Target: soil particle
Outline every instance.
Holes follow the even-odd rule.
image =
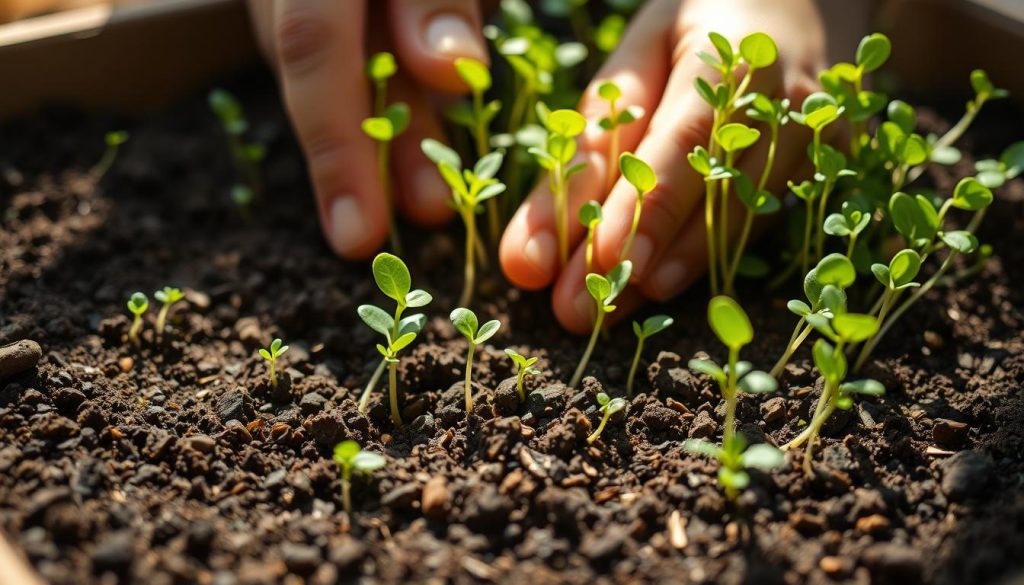
[[[704,439],[713,436],[716,432],[718,428],[718,424],[707,410],[699,412],[691,423],[688,436],[689,438]]]
[[[580,552],[594,563],[608,562],[619,554],[623,548],[628,538],[628,532],[625,528],[618,526],[610,526],[602,531],[590,532],[583,540],[580,545]]]
[[[494,485],[487,485],[474,493],[466,500],[463,517],[463,521],[472,528],[479,531],[503,531],[513,507],[513,503],[509,497],[500,493]]]
[[[435,520],[441,520],[446,516],[450,504],[451,496],[449,492],[447,479],[443,476],[434,476],[424,484],[421,500],[421,509],[424,515]]]
[[[863,560],[871,572],[874,583],[895,585],[901,583],[915,583],[920,581],[923,573],[922,552],[895,542],[875,544],[866,549],[863,554]]]
[[[419,499],[421,492],[421,487],[415,483],[406,483],[396,487],[389,491],[381,497],[381,505],[396,510],[410,510]]]
[[[280,545],[280,553],[282,558],[289,570],[300,575],[307,575],[312,573],[322,562],[321,550],[317,546],[287,542]]]
[[[944,462],[941,489],[951,501],[962,501],[979,495],[984,492],[989,482],[989,478],[993,469],[993,463],[990,457],[978,450],[965,450],[957,453]]]
[[[253,407],[253,402],[245,388],[237,387],[220,396],[216,404],[216,415],[225,423],[230,420],[237,420],[243,423],[246,423],[255,417],[255,411]]]
[[[778,396],[767,400],[760,405],[760,409],[762,420],[771,427],[775,427],[777,423],[781,423],[786,417],[786,403],[785,398]]]
[[[505,378],[500,382],[495,390],[492,398],[495,414],[499,416],[510,416],[515,414],[518,410],[520,406],[520,401],[517,389],[517,377]]]
[[[961,445],[966,440],[970,427],[965,423],[941,418],[935,420],[932,430],[932,436],[937,444],[946,447],[953,447]]]
[[[123,530],[110,534],[98,543],[90,555],[95,571],[110,571],[120,574],[127,573],[132,565],[135,555],[135,537],[129,530]]]
[[[348,535],[342,535],[332,541],[328,554],[328,560],[337,567],[341,572],[352,568],[361,560],[366,556],[366,545],[362,542]]]
[[[22,340],[0,347],[0,381],[35,367],[42,356],[42,350],[37,342],[29,340]]]
[[[658,354],[657,359],[649,368],[649,378],[652,386],[662,397],[672,397],[687,403],[691,403],[699,398],[701,385],[697,378],[688,369],[679,355],[667,351],[663,351]]]

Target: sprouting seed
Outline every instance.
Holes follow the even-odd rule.
[[[157,320],[157,331],[158,335],[162,335],[164,331],[168,315],[172,306],[176,303],[184,299],[184,293],[178,288],[165,286],[164,288],[154,293],[154,298],[162,304]]]
[[[468,344],[468,352],[465,369],[465,402],[467,414],[472,411],[472,398],[471,389],[473,358],[476,347],[485,342],[495,335],[500,327],[500,322],[496,320],[488,321],[481,326],[475,314],[470,309],[459,307],[452,311],[450,318],[456,330],[466,337]]]
[[[620,261],[628,259],[639,225],[645,196],[657,187],[657,178],[652,168],[645,161],[628,152],[621,155],[619,162],[623,177],[635,188],[637,193],[631,225],[620,256]]]
[[[525,402],[526,398],[524,387],[524,383],[526,375],[537,375],[541,371],[532,367],[540,358],[534,357],[528,358],[518,353],[510,348],[506,348],[505,352],[517,367],[517,391],[520,398],[521,402]]]
[[[615,310],[616,306],[612,304],[628,283],[632,269],[632,263],[628,260],[618,264],[605,277],[591,272],[586,277],[586,286],[589,293],[595,302],[597,310],[593,331],[585,351],[569,384],[570,387],[575,387],[579,384],[591,356],[604,323],[605,316]]]
[[[644,345],[646,339],[664,330],[673,324],[674,320],[670,317],[665,315],[656,315],[646,319],[642,324],[638,322],[633,321],[633,330],[637,338],[637,346],[627,380],[627,392],[629,397],[633,397],[634,380]]]
[[[591,273],[593,265],[594,245],[594,238],[597,227],[603,219],[603,215],[601,205],[596,201],[591,200],[585,203],[580,209],[578,216],[579,222],[586,228],[585,259],[586,273]]]
[[[147,296],[141,292],[134,292],[131,296],[127,303],[128,308],[134,316],[133,322],[129,330],[128,338],[133,345],[139,345],[139,334],[143,324],[142,316],[147,310],[149,306],[149,301]]]
[[[104,176],[110,169],[116,160],[119,148],[123,144],[128,141],[129,135],[126,131],[110,131],[105,134],[105,143],[106,147],[103,155],[99,162],[92,169],[91,174],[98,180]]]
[[[626,399],[620,398],[612,398],[602,392],[597,395],[597,400],[600,406],[599,410],[602,414],[602,418],[597,428],[587,439],[588,444],[594,443],[600,436],[605,428],[610,417],[614,414],[624,409],[627,405]]]
[[[279,357],[289,350],[289,346],[283,344],[281,338],[275,338],[267,349],[262,348],[258,350],[259,355],[267,361],[269,369],[269,377],[271,386],[276,388],[278,383],[276,372],[277,361]]]
[[[370,451],[362,450],[357,442],[352,440],[345,440],[334,448],[333,459],[342,469],[342,497],[344,510],[350,514],[352,510],[351,501],[351,481],[352,471],[368,474],[385,466],[386,460],[381,454]]]

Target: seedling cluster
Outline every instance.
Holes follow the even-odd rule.
[[[166,331],[168,317],[173,306],[183,300],[185,296],[181,290],[174,287],[166,286],[153,293],[154,298],[161,303],[155,325],[156,336],[161,337]],[[134,292],[127,302],[128,311],[134,316],[129,330],[128,339],[133,345],[140,346],[140,334],[144,325],[143,317],[149,307],[149,298],[143,292]]]
[[[403,101],[387,105],[387,81],[397,73],[397,66],[394,56],[386,51],[371,56],[366,65],[366,74],[373,84],[375,89],[374,110],[373,116],[362,121],[362,131],[378,144],[377,162],[379,182],[391,210],[391,223],[390,236],[392,249],[400,253],[401,248],[394,220],[394,205],[390,180],[390,144],[409,127],[410,119],[410,109]]]

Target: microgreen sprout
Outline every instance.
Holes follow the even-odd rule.
[[[751,394],[772,393],[778,388],[775,379],[763,371],[753,370],[752,363],[739,360],[739,351],[753,340],[754,332],[748,317],[738,303],[729,297],[718,296],[711,299],[708,306],[708,320],[712,329],[721,342],[728,348],[728,363],[723,367],[711,360],[693,359],[688,362],[689,369],[709,376],[717,382],[721,392],[726,401],[726,415],[723,436],[723,444],[729,444],[735,434],[735,420],[738,392],[742,391]]]
[[[521,402],[525,402],[526,396],[524,386],[525,377],[528,375],[536,375],[540,373],[539,369],[531,367],[540,359],[537,357],[528,358],[518,353],[514,349],[506,348],[505,352],[517,367],[517,377],[516,386]]]
[[[342,497],[344,510],[350,514],[352,510],[351,501],[351,477],[353,471],[368,474],[385,466],[386,460],[380,453],[362,450],[357,442],[352,440],[345,440],[334,448],[333,459],[341,468],[342,474],[341,482],[342,486]]]
[[[609,134],[609,140],[607,164],[607,176],[605,192],[610,192],[618,175],[614,162],[620,159],[620,127],[629,124],[643,116],[643,109],[636,106],[624,108],[619,107],[618,102],[622,96],[622,92],[619,86],[612,81],[608,80],[599,83],[597,89],[598,96],[608,103],[608,114],[599,120],[599,126]]]
[[[468,58],[459,58],[454,61],[458,76],[470,87],[472,94],[472,105],[470,111],[462,114],[460,118],[470,130],[474,139],[478,159],[485,157],[490,151],[489,127],[491,122],[501,109],[501,102],[495,99],[484,104],[484,95],[492,86],[491,74],[486,65],[474,59]],[[500,234],[500,219],[496,202],[491,200],[486,203],[491,240],[496,242]]]
[[[464,280],[464,285],[460,300],[461,305],[468,305],[475,289],[476,260],[475,252],[479,243],[476,216],[481,210],[481,204],[491,200],[506,191],[506,186],[495,177],[503,162],[504,156],[501,151],[490,152],[479,159],[473,169],[462,169],[461,159],[455,151],[433,139],[425,139],[421,144],[421,149],[437,166],[441,176],[451,189],[452,195],[452,204],[464,222],[466,230]],[[485,260],[482,254],[480,260]]]
[[[597,428],[587,439],[588,444],[594,443],[600,436],[605,428],[610,417],[614,414],[626,408],[627,404],[626,400],[622,398],[611,398],[606,394],[602,392],[597,395],[597,400],[600,406],[599,410],[602,414],[601,420]]]
[[[469,309],[460,307],[452,311],[450,318],[456,330],[466,337],[469,346],[465,369],[465,401],[467,414],[472,411],[472,399],[471,386],[473,358],[476,346],[485,342],[495,335],[500,327],[500,322],[496,320],[491,320],[480,326],[476,315]]]
[[[632,263],[627,260],[618,264],[605,276],[592,273],[586,275],[586,286],[587,290],[596,303],[597,313],[592,333],[586,349],[568,386],[575,387],[579,384],[595,346],[603,325],[606,314],[613,312],[617,308],[612,303],[627,286],[632,270]]]
[[[164,331],[167,317],[172,306],[176,303],[184,299],[184,294],[180,289],[173,287],[166,286],[160,290],[155,292],[153,296],[158,301],[162,303],[157,320],[157,333],[161,335]]]
[[[741,491],[749,485],[750,477],[746,470],[752,468],[766,471],[780,467],[785,463],[784,454],[778,448],[764,443],[747,446],[743,434],[735,434],[723,442],[721,447],[702,439],[686,439],[682,445],[683,449],[693,454],[710,457],[719,461],[718,483],[728,498],[735,502]]]
[[[247,187],[251,193],[250,198],[262,194],[262,180],[259,165],[265,156],[265,146],[257,142],[246,142],[245,135],[249,128],[249,123],[239,102],[232,94],[222,89],[215,89],[208,96],[209,105],[220,121],[228,140],[228,145],[238,173],[243,177],[243,187]],[[235,194],[238,190],[237,185],[232,191],[232,198],[238,203]]]
[[[976,177],[981,184],[988,188],[993,189],[1001,187],[1004,183],[1020,175],[1024,170],[1024,141],[1013,143],[1005,149],[998,160],[994,159],[979,160],[975,163]]]
[[[577,152],[577,137],[586,129],[586,119],[576,111],[565,109],[548,112],[538,104],[541,118],[549,133],[544,148],[533,147],[528,150],[534,155],[540,166],[548,171],[550,188],[552,194],[559,253],[559,266],[565,266],[568,260],[568,182],[571,177],[585,168],[586,162],[568,166]]]
[[[636,190],[637,196],[634,206],[634,212],[629,231],[620,255],[620,261],[628,259],[639,225],[645,196],[657,187],[657,177],[651,167],[645,162],[631,153],[627,152],[620,155],[619,164],[623,176]]]
[[[130,342],[135,345],[139,345],[139,333],[143,325],[142,315],[146,312],[149,306],[149,301],[146,295],[141,292],[136,292],[132,294],[127,303],[127,307],[134,317],[128,336]]]
[[[98,180],[104,176],[110,169],[116,160],[119,148],[123,144],[128,140],[129,134],[125,131],[110,131],[105,134],[105,143],[106,147],[103,155],[96,165],[92,169],[91,174]]]
[[[603,219],[603,215],[601,205],[597,202],[592,200],[585,203],[580,209],[578,216],[579,222],[586,229],[585,260],[586,271],[588,274],[592,271],[594,250],[594,238],[596,229]]]
[[[646,339],[664,330],[673,324],[674,320],[670,317],[665,315],[655,315],[644,320],[643,324],[633,321],[633,330],[637,338],[637,346],[627,379],[627,392],[629,397],[633,396],[634,381],[639,362]]]
[[[375,88],[374,116],[362,121],[362,131],[378,144],[377,158],[378,174],[381,187],[391,210],[390,242],[393,250],[400,253],[401,247],[394,217],[394,205],[390,180],[389,161],[390,144],[407,129],[410,121],[410,111],[408,105],[402,102],[387,105],[387,81],[397,73],[397,67],[393,54],[382,52],[371,56],[366,65],[366,74],[373,83]]]
[[[382,293],[396,302],[396,307],[393,315],[378,307],[368,304],[359,306],[357,310],[361,319],[372,329],[385,337],[386,344],[377,344],[376,349],[384,357],[363,392],[359,404],[359,411],[365,413],[368,409],[370,395],[384,369],[389,369],[389,399],[392,422],[397,426],[401,426],[402,422],[398,407],[397,388],[397,367],[399,363],[398,355],[401,350],[409,346],[423,329],[426,319],[422,313],[403,317],[403,312],[408,308],[419,308],[432,302],[432,295],[420,289],[412,290],[410,271],[401,259],[389,253],[381,253],[376,256],[372,264],[372,270],[375,282]]]
[[[289,346],[283,344],[281,338],[275,338],[271,343],[268,349],[260,348],[257,353],[268,363],[268,373],[271,386],[276,388],[278,383],[277,372],[276,368],[278,358],[288,351]]]

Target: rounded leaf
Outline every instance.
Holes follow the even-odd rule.
[[[877,333],[879,329],[879,323],[876,317],[867,314],[845,313],[835,315],[832,319],[832,326],[838,336],[846,342],[851,343],[855,343],[867,340]]]
[[[682,442],[682,448],[686,451],[692,454],[706,456],[718,459],[722,453],[722,449],[713,443],[703,439],[687,439]]]
[[[394,123],[388,118],[384,117],[371,117],[362,121],[362,129],[365,134],[371,138],[379,142],[390,142],[396,135]]]
[[[890,262],[887,270],[890,281],[886,286],[901,287],[913,281],[920,269],[921,265],[921,257],[917,251],[910,249],[904,249],[897,253]]]
[[[599,96],[606,101],[613,102],[621,98],[622,94],[621,90],[617,84],[612,81],[603,81],[599,83],[597,90]]]
[[[360,451],[351,460],[353,468],[363,472],[370,472],[381,468],[385,466],[386,462],[385,458],[378,453],[366,451]]]
[[[405,297],[406,306],[412,308],[416,308],[424,306],[428,304],[432,301],[432,295],[425,291],[420,289],[416,289],[408,293]]]
[[[132,294],[127,303],[128,308],[133,314],[140,315],[148,309],[149,302],[147,296],[141,292],[136,292]]]
[[[952,205],[962,210],[975,211],[988,207],[993,202],[993,195],[991,190],[974,177],[966,177],[958,182],[954,190]]]
[[[759,469],[765,471],[780,467],[785,464],[785,457],[782,451],[772,445],[761,443],[751,446],[743,452],[741,460],[743,467]]]
[[[472,343],[476,337],[479,326],[477,317],[470,309],[459,307],[452,311],[450,315],[450,319],[456,329]]]
[[[725,373],[723,369],[715,363],[709,360],[691,359],[688,363],[688,368],[696,372],[704,374],[721,381],[725,379]]]
[[[497,320],[490,320],[482,325],[474,339],[475,344],[482,344],[488,340],[496,334],[500,327],[500,322]]]
[[[740,42],[739,48],[741,57],[753,68],[762,68],[770,66],[775,62],[778,52],[777,47],[774,41],[768,34],[757,32],[746,36]]]
[[[657,186],[657,178],[652,168],[645,162],[631,153],[627,152],[621,155],[619,161],[622,174],[630,184],[634,186],[640,194],[647,194]]]
[[[334,447],[333,458],[335,461],[344,465],[351,465],[353,460],[360,451],[360,446],[355,440],[345,440]]]
[[[787,307],[789,311],[801,317],[805,316],[811,313],[811,307],[802,301],[794,299],[787,302]]]
[[[752,341],[754,335],[752,326],[748,317],[739,304],[731,298],[726,296],[718,296],[711,299],[708,308],[708,320],[713,330],[722,343],[731,349],[738,350]]]
[[[490,73],[487,67],[481,62],[471,58],[457,58],[455,62],[456,71],[461,79],[470,87],[473,92],[480,93],[485,92],[491,87],[492,81]]]
[[[842,380],[846,374],[846,361],[844,355],[840,352],[836,352],[833,346],[823,339],[818,339],[813,347],[812,356],[816,367],[827,380],[834,381]]]
[[[872,379],[865,379],[845,383],[840,386],[840,390],[844,393],[852,393],[876,396],[883,395],[885,391],[884,385],[877,381]]]
[[[632,272],[632,261],[626,260],[618,264],[609,271],[607,278],[611,288],[611,294],[607,297],[605,302],[608,303],[615,299],[627,286]]]
[[[741,123],[730,123],[724,125],[717,130],[715,137],[716,141],[728,152],[736,152],[752,146],[760,136],[760,132]]]
[[[627,407],[627,402],[622,398],[618,397],[611,400],[605,407],[606,412],[610,415],[622,410]]]
[[[882,66],[889,58],[891,51],[891,42],[885,35],[878,33],[874,33],[863,38],[858,47],[856,54],[856,63],[866,72],[870,72],[875,70]]]
[[[393,317],[383,310],[373,305],[360,305],[357,309],[358,314],[365,324],[373,330],[385,336],[390,337],[394,324]]]
[[[380,253],[374,259],[372,265],[373,276],[378,287],[384,294],[403,306],[411,288],[411,277],[407,267],[401,259],[391,253]]]
[[[674,320],[670,317],[666,315],[655,315],[644,320],[641,330],[644,338],[649,337],[658,333],[664,330],[673,324]]]
[[[603,304],[605,300],[611,295],[612,290],[611,285],[605,277],[595,273],[591,273],[586,275],[586,288],[594,300],[599,304]]]
[[[566,109],[553,111],[547,116],[546,125],[550,132],[569,138],[577,136],[585,130],[586,126],[586,119],[580,114],[574,110]]]
[[[960,230],[956,231],[944,232],[941,236],[942,241],[951,249],[957,252],[965,254],[973,252],[978,246],[978,240],[974,235],[967,231]]]
[[[841,289],[845,289],[852,285],[856,278],[856,270],[851,260],[840,253],[832,253],[821,259],[815,268],[815,275],[818,283],[823,286],[829,284],[836,286]]]
[[[457,152],[437,140],[426,138],[421,143],[421,150],[427,157],[436,164],[444,163],[457,170],[461,170],[461,159]]]
[[[371,56],[368,61],[366,67],[367,76],[372,80],[377,81],[383,81],[395,75],[397,71],[397,65],[394,57],[391,53],[385,52],[380,52]]]
[[[778,386],[777,381],[771,375],[762,371],[756,370],[748,373],[739,381],[739,388],[744,392],[751,394],[771,393],[776,391]]]
[[[589,229],[593,228],[602,221],[603,217],[601,205],[596,201],[591,200],[586,202],[579,210],[578,218],[580,223],[585,227]]]

